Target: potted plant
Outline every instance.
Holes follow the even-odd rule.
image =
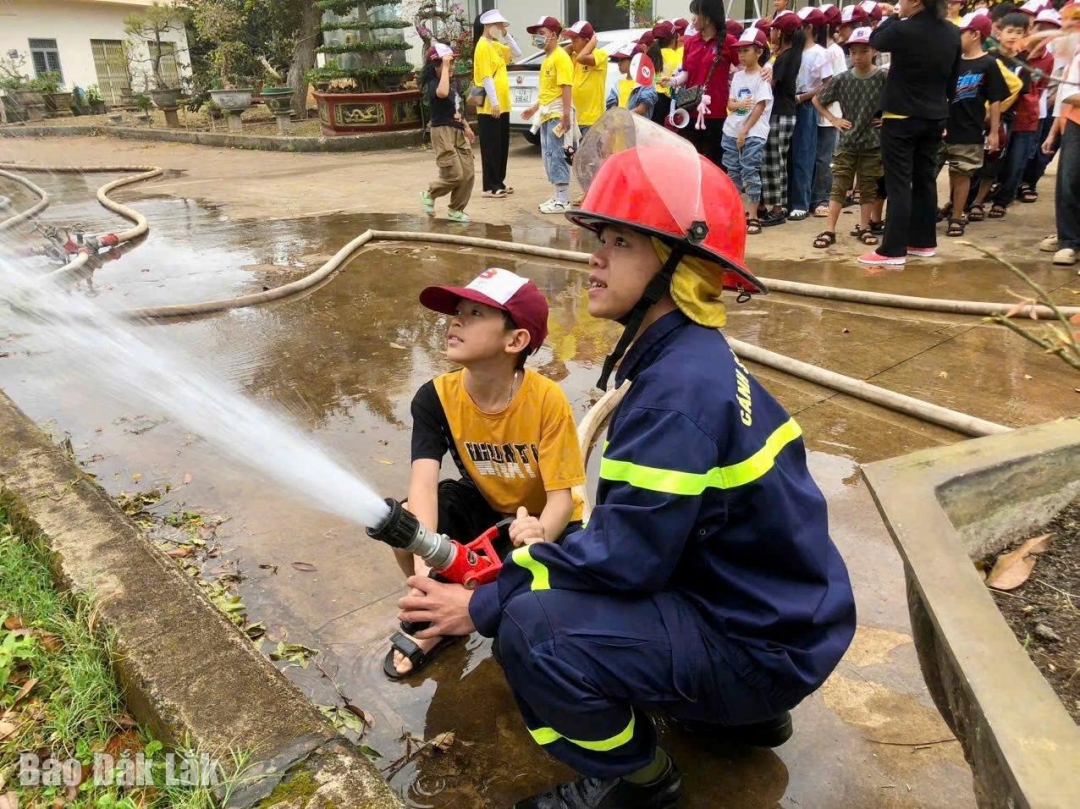
[[[320,120],[324,134],[354,134],[360,132],[420,129],[422,125],[420,91],[404,87],[415,71],[403,58],[409,46],[400,32],[411,24],[404,19],[384,16],[389,7],[384,0],[317,0],[316,5],[325,12],[323,28],[325,43],[316,51],[327,57],[323,67],[312,70],[308,75],[309,82],[315,86]]]
[[[183,32],[185,28],[185,16],[174,4],[154,2],[143,11],[129,15],[124,19],[125,33],[129,36],[128,49],[130,61],[147,65],[144,81],[149,86],[149,94],[155,106],[166,112],[167,124],[174,127],[180,126],[176,112],[183,94],[183,87],[166,79],[162,64],[167,52],[165,46],[171,46],[175,58],[177,45],[170,36],[170,32]],[[148,54],[148,59],[133,59],[133,54],[142,52],[144,45]]]
[[[4,92],[4,109],[10,122],[43,120],[45,107],[43,96],[30,87],[30,80],[24,72],[26,61],[26,55],[12,48],[0,60],[0,87]]]
[[[106,111],[106,106],[97,84],[88,86],[86,91],[85,98],[91,114],[96,115],[104,114]]]
[[[143,122],[149,124],[151,119],[150,114],[150,110],[153,103],[151,97],[145,93],[139,93],[133,97],[133,102],[140,111],[138,119]]]

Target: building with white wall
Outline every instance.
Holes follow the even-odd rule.
[[[124,20],[131,14],[144,11],[154,0],[0,0],[0,58],[13,50],[26,57],[25,73],[32,79],[48,71],[58,71],[64,88],[98,86],[107,103],[117,104],[126,88],[136,93],[153,88],[149,42],[131,39],[125,32]],[[186,36],[182,25],[178,24],[162,34],[161,72],[167,83],[174,87],[183,83],[191,74]]]

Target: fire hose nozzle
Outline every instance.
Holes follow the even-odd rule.
[[[450,538],[429,530],[422,526],[414,515],[402,507],[401,503],[391,498],[385,498],[390,513],[381,524],[367,529],[367,535],[395,548],[408,551],[422,558],[428,565],[437,570],[443,569],[453,563],[456,552],[455,543]]]

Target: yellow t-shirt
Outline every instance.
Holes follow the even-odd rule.
[[[482,36],[474,49],[474,83],[478,86],[483,86],[483,79],[491,77],[495,85],[496,95],[501,113],[509,112],[511,105],[507,65],[512,62],[512,53],[509,47]],[[486,97],[484,103],[476,109],[479,114],[492,115],[491,99]]]
[[[658,67],[657,75],[655,77],[657,82],[655,86],[657,93],[670,96],[670,88],[661,86],[658,83],[660,78],[670,78],[682,64],[682,54],[683,50],[681,47],[677,49],[663,48],[661,50],[663,65]]]
[[[577,121],[580,126],[592,126],[605,111],[607,69],[608,65],[608,53],[597,47],[591,54],[595,59],[595,65],[591,66],[574,62],[574,71],[572,99],[577,112]]]
[[[623,77],[620,80],[617,88],[618,106],[624,109],[628,107],[630,96],[637,84],[633,79]]]
[[[569,54],[562,47],[556,47],[552,53],[546,56],[541,65],[538,101],[540,106],[545,106],[561,98],[563,85],[574,85],[574,63]],[[557,114],[549,114],[542,117],[541,123],[561,117]]]
[[[490,415],[477,407],[465,389],[461,371],[446,373],[434,379],[433,383],[453,444],[452,453],[461,473],[472,480],[494,511],[511,516],[523,505],[531,515],[538,516],[546,505],[547,491],[569,489],[585,482],[585,471],[572,412],[565,394],[557,383],[531,370],[525,370],[519,386],[507,410]],[[417,405],[424,391],[422,387],[413,404],[414,427],[413,460],[435,454],[417,450],[417,431],[438,429]],[[576,496],[571,521],[582,519],[582,503]]]

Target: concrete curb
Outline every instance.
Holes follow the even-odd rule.
[[[25,537],[39,537],[52,552],[54,575],[63,587],[92,595],[102,626],[115,637],[115,667],[132,714],[166,744],[185,744],[223,760],[232,749],[249,752],[252,765],[230,806],[327,807],[401,807],[400,802],[369,761],[335,731],[310,702],[220,613],[177,565],[155,548],[97,486],[0,390],[0,495],[17,530]]]
[[[981,807],[1075,807],[1080,790],[1080,730],[1018,642],[971,561],[999,550],[1013,537],[1037,530],[1080,494],[1080,419],[1075,417],[870,464],[861,470],[904,563],[913,634],[924,677],[936,705],[960,740],[973,772],[977,801]]]
[[[0,138],[45,137],[110,136],[132,140],[178,142],[208,146],[270,151],[325,153],[384,150],[420,146],[423,131],[387,132],[329,137],[297,137],[262,135],[251,135],[185,130],[158,129],[138,127],[83,125],[61,126],[14,126],[0,127]]]

